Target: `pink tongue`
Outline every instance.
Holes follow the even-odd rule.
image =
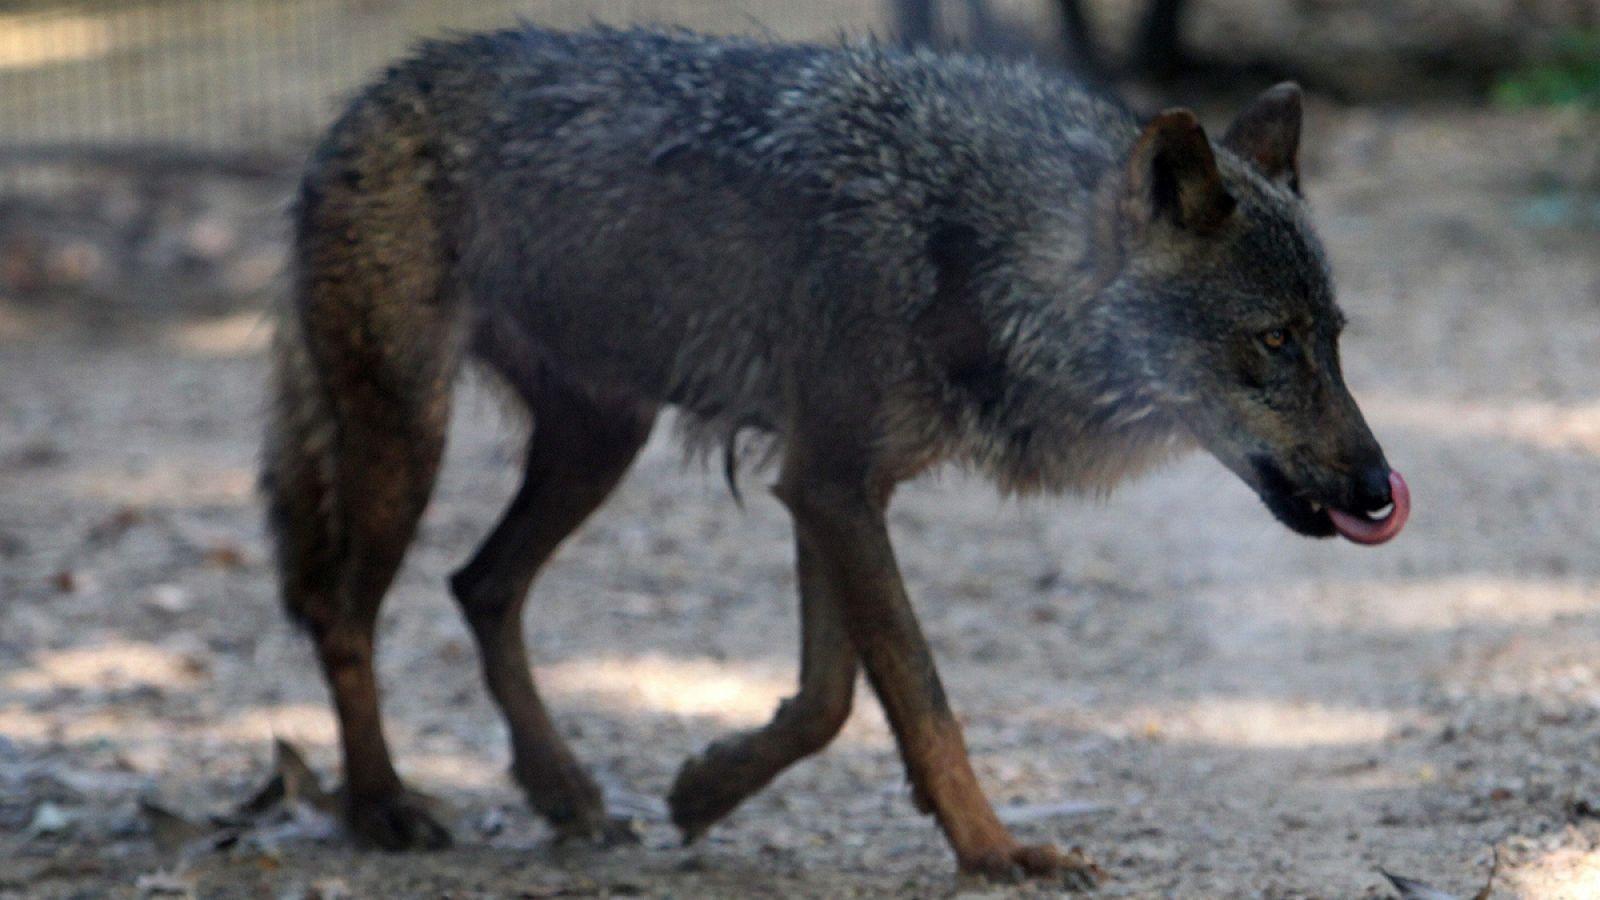
[[[1336,530],[1346,539],[1360,544],[1373,545],[1384,543],[1400,532],[1407,520],[1410,510],[1410,498],[1408,486],[1398,471],[1390,470],[1389,479],[1392,494],[1393,508],[1386,517],[1380,520],[1374,520],[1330,508],[1329,515]]]

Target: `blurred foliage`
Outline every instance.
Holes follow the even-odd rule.
[[[1494,99],[1501,105],[1512,107],[1551,106],[1571,106],[1600,111],[1600,30],[1572,30],[1561,33],[1556,39],[1551,59],[1545,62],[1516,69],[1503,75],[1494,87]]]
[[[1535,195],[1527,199],[1516,212],[1521,225],[1535,228],[1572,227],[1600,229],[1600,151],[1592,137],[1600,102],[1600,29],[1573,29],[1558,34],[1549,60],[1505,72],[1494,86],[1493,100],[1505,108],[1539,108],[1557,110],[1562,127],[1558,140],[1558,150],[1537,184]]]

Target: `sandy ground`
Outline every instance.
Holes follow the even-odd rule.
[[[1108,870],[1105,897],[1388,897],[1379,867],[1470,897],[1500,856],[1494,898],[1600,897],[1600,365],[1600,235],[1567,222],[1575,195],[1544,192],[1581,161],[1583,125],[1539,114],[1344,111],[1312,107],[1306,177],[1352,323],[1345,344],[1348,378],[1417,503],[1408,532],[1380,550],[1301,539],[1277,526],[1246,488],[1209,459],[1196,456],[1101,500],[998,501],[986,485],[949,473],[904,488],[892,516],[902,562],[985,784],[1024,838],[1082,846]],[[236,808],[268,775],[274,736],[293,740],[330,781],[337,763],[331,718],[309,646],[279,615],[252,487],[267,328],[254,308],[206,318],[176,314],[115,326],[0,305],[0,897],[199,896],[277,897],[838,896],[1052,895],[1050,886],[993,887],[956,880],[941,837],[912,807],[883,719],[866,693],[845,733],[826,754],[795,767],[694,848],[679,849],[659,800],[682,758],[730,728],[762,723],[795,678],[789,531],[777,502],[752,488],[741,512],[713,472],[685,466],[664,429],[619,494],[561,554],[539,586],[527,623],[541,683],[573,744],[644,831],[640,847],[610,851],[554,847],[508,781],[503,729],[479,685],[473,649],[441,581],[473,548],[514,486],[518,428],[478,385],[463,388],[445,479],[383,618],[381,668],[390,737],[409,780],[449,804],[460,848],[429,856],[362,853],[298,820],[215,851],[159,850],[139,797],[196,819]]]

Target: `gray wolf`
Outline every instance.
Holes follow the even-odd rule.
[[[1215,141],[1181,108],[1142,120],[1113,100],[1030,65],[868,46],[796,46],[644,29],[557,33],[526,27],[423,45],[354,100],[310,160],[296,208],[295,285],[273,349],[275,402],[265,441],[263,479],[286,605],[313,637],[340,724],[349,825],[380,848],[441,847],[450,838],[397,777],[381,730],[373,665],[375,615],[428,500],[444,444],[454,379],[468,359],[497,375],[533,415],[522,484],[479,550],[449,581],[478,644],[485,678],[510,727],[514,773],[532,805],[563,835],[618,837],[595,784],[553,728],[526,661],[519,615],[538,570],[619,482],[664,406],[682,411],[692,446],[732,449],[741,433],[769,443],[795,534],[802,622],[799,688],[765,727],[719,740],[683,766],[669,797],[674,823],[692,840],[791,763],[825,747],[847,718],[859,667],[888,713],[918,806],[937,820],[964,871],[1083,879],[1093,868],[1082,855],[1018,843],[1000,823],[980,787],[897,568],[884,517],[896,485],[942,462],[972,467],[1009,492],[1096,492],[1198,445],[1252,486],[1278,520],[1302,534],[1381,542],[1400,530],[1410,503],[1342,380],[1337,347],[1342,319],[1298,183],[1301,95],[1292,84],[1266,91]]]

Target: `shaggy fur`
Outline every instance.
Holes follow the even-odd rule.
[[[1101,491],[1198,442],[1257,489],[1278,517],[1305,534],[1330,534],[1326,506],[1363,512],[1387,503],[1386,464],[1340,378],[1336,343],[1342,318],[1298,188],[1299,93],[1289,85],[1266,93],[1214,144],[1185,110],[1141,121],[1120,103],[1029,65],[867,46],[794,46],[648,30],[554,33],[530,27],[424,45],[352,102],[309,163],[296,214],[298,284],[276,343],[276,415],[269,428],[264,476],[289,608],[312,628],[340,715],[352,823],[382,846],[431,846],[447,840],[393,775],[377,719],[370,624],[428,497],[442,447],[453,379],[468,358],[496,371],[535,414],[525,485],[484,547],[452,582],[483,649],[486,677],[512,724],[516,774],[537,806],[564,831],[606,833],[598,792],[552,731],[525,669],[517,612],[539,566],[617,482],[663,406],[682,409],[691,446],[724,446],[731,477],[739,432],[761,434],[784,463],[778,491],[797,517],[807,653],[801,695],[766,729],[718,745],[687,767],[672,795],[676,821],[693,837],[790,761],[823,746],[844,719],[859,658],[889,710],[916,788],[969,869],[1073,870],[1060,856],[1015,846],[986,809],[895,573],[880,515],[894,484],[942,461],[974,467],[1007,491]]]

